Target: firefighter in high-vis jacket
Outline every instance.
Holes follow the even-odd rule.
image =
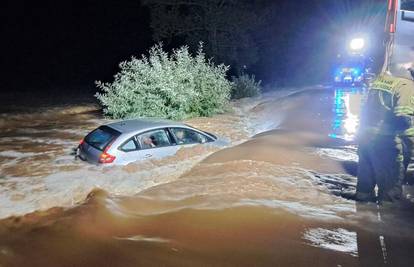
[[[361,201],[393,201],[401,199],[402,195],[402,185],[405,178],[407,166],[413,154],[414,142],[414,81],[406,78],[396,77],[383,73],[375,80],[369,90],[362,110],[358,152],[359,157],[357,189],[355,199]],[[375,194],[375,186],[378,186],[378,195]]]
[[[385,30],[386,35],[384,64],[380,75],[370,87],[366,96],[366,100],[362,108],[361,120],[359,132],[359,143],[358,152],[359,156],[357,192],[351,197],[362,201],[394,201],[402,198],[402,186],[405,181],[408,164],[414,160],[414,124],[413,120],[414,110],[414,22],[407,14],[414,12],[411,0],[388,0]],[[378,193],[376,196],[374,189],[377,185]]]

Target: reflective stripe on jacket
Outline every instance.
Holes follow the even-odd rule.
[[[361,121],[361,126],[360,130],[362,134],[401,135],[410,136],[414,136],[414,125],[413,121],[414,111],[414,82],[407,79],[390,76],[391,75],[382,74],[375,80],[369,90],[362,110]]]

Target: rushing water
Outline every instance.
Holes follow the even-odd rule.
[[[225,137],[232,141],[232,145],[221,150],[199,146],[180,150],[175,156],[161,160],[144,161],[117,167],[93,166],[74,160],[71,152],[82,136],[98,125],[109,121],[100,117],[96,111],[86,108],[57,109],[31,114],[5,114],[0,120],[0,218],[0,266],[383,266],[414,266],[411,251],[414,247],[412,208],[407,204],[397,209],[372,205],[357,206],[354,202],[338,197],[339,193],[355,186],[356,152],[353,142],[358,126],[358,117],[362,91],[319,88],[294,92],[288,91],[265,95],[261,98],[241,100],[232,104],[233,111],[210,118],[199,118],[188,121],[191,125]]]

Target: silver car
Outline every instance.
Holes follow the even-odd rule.
[[[140,160],[159,158],[173,155],[183,146],[192,146],[196,144],[207,144],[217,146],[224,146],[228,143],[225,140],[219,139],[214,135],[194,128],[182,123],[169,121],[138,119],[117,122],[101,126],[91,132],[82,140],[77,149],[76,154],[82,160],[97,164],[118,164],[123,165]]]

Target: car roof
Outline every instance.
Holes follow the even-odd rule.
[[[130,120],[125,120],[112,123],[105,125],[112,128],[122,133],[127,133],[141,131],[150,130],[155,128],[174,127],[189,127],[185,124],[181,123],[167,120],[153,119],[134,119]]]

